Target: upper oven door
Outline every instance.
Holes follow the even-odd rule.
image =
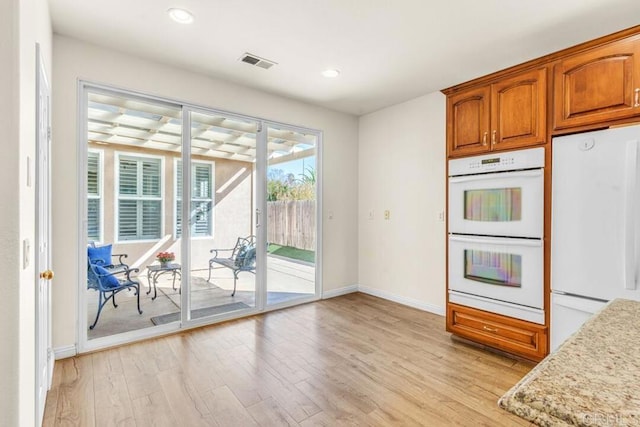
[[[497,236],[543,238],[543,226],[544,182],[543,169],[461,176],[449,178],[449,233]]]

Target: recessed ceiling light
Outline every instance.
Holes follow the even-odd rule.
[[[171,8],[166,11],[172,19],[176,22],[183,24],[189,24],[193,22],[194,18],[192,13],[185,9],[177,8]]]
[[[339,76],[340,74],[340,70],[336,69],[328,69],[324,71],[323,70],[322,74],[324,77],[329,78],[334,78]]]

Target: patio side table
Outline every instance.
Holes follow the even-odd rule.
[[[147,276],[149,288],[147,295],[151,293],[151,287],[153,284],[154,295],[151,300],[155,300],[157,296],[157,281],[158,277],[164,274],[170,273],[173,277],[172,287],[175,291],[176,287],[175,288],[176,275],[181,279],[181,265],[176,263],[169,263],[165,265],[151,265],[147,266]]]

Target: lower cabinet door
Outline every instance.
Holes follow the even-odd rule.
[[[447,330],[452,333],[476,342],[536,361],[542,360],[548,353],[547,327],[540,325],[471,308],[449,303],[447,309]]]

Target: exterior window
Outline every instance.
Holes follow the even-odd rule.
[[[88,241],[102,241],[101,231],[102,227],[101,221],[102,217],[102,159],[101,152],[97,151],[89,151],[87,159],[87,237]]]
[[[117,212],[118,222],[118,241],[145,240],[161,239],[162,229],[162,163],[160,158],[139,157],[120,155],[118,162],[118,208]]]
[[[191,223],[191,237],[209,237],[213,235],[213,179],[214,163],[192,162],[191,173],[191,203],[190,207]],[[176,236],[180,238],[182,229],[182,161],[177,159],[176,164]]]

